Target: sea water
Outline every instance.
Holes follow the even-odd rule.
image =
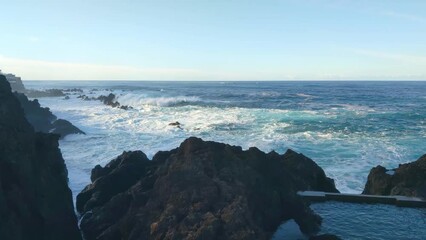
[[[366,240],[388,240],[392,239],[399,240],[426,240],[426,209],[407,208],[403,208],[391,205],[375,204],[364,204],[332,202],[311,204],[311,208],[323,218],[323,220],[320,234],[335,234],[343,239]],[[295,240],[297,239],[304,240],[309,239],[301,233],[294,221],[289,221],[281,226],[273,236],[271,240]]]
[[[26,87],[36,89],[61,88],[81,88],[84,93],[73,93],[67,101],[63,97],[39,98],[41,105],[49,107],[59,118],[67,119],[84,131],[88,135],[69,135],[59,142],[69,173],[70,187],[75,197],[90,181],[90,171],[97,164],[104,165],[124,151],[141,150],[151,157],[159,150],[168,150],[178,147],[183,140],[191,136],[241,146],[246,149],[253,145],[266,152],[274,150],[282,154],[289,148],[302,153],[316,161],[335,182],[340,192],[359,193],[363,190],[370,169],[379,164],[388,168],[396,168],[398,164],[413,161],[426,153],[426,82],[153,82],[99,81],[95,82],[67,81],[26,81]],[[99,101],[84,101],[77,96],[82,94],[94,97],[114,93],[121,104],[132,106],[131,110],[124,110],[104,105]],[[335,209],[326,204],[316,209],[325,219],[324,228],[334,228],[334,215],[330,215]],[[181,123],[181,129],[168,124],[177,121]],[[344,230],[351,224],[335,227]]]

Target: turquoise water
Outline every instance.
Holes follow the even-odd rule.
[[[90,181],[90,170],[97,164],[103,165],[125,150],[142,150],[150,157],[160,150],[169,150],[176,147],[188,136],[197,136],[207,140],[219,141],[247,148],[254,145],[264,151],[275,150],[282,153],[291,148],[312,158],[336,181],[337,188],[343,192],[359,193],[363,189],[369,170],[379,164],[392,168],[401,163],[415,160],[426,152],[426,82],[191,82],[24,82],[28,88],[80,88],[89,96],[114,93],[120,103],[132,106],[133,110],[125,111],[106,106],[97,101],[83,101],[77,98],[78,94],[72,95],[70,101],[59,98],[42,98],[39,103],[49,107],[58,116],[69,120],[87,133],[87,135],[71,135],[60,141],[60,146],[69,171],[70,186],[75,197]],[[425,210],[401,208],[383,205],[344,204],[331,202],[311,205],[313,209],[324,218],[322,232],[336,234],[346,239],[426,239]],[[276,234],[275,239],[298,239],[303,237],[295,226],[285,229],[286,224]],[[178,120],[182,125],[182,129],[167,125]]]
[[[390,205],[374,204],[362,204],[331,202],[321,203],[312,204],[311,208],[323,217],[323,221],[321,233],[331,233],[341,237],[343,239],[350,239],[387,240],[391,239],[406,240],[422,240],[426,239],[426,209],[402,208]],[[273,240],[283,240],[306,239],[300,232],[294,223],[287,223],[280,227],[273,238]]]
[[[363,189],[369,170],[379,164],[392,168],[401,163],[415,160],[426,152],[426,82],[123,82],[86,82],[34,81],[25,83],[28,88],[81,88],[86,95],[96,96],[113,92],[120,103],[132,106],[134,110],[124,111],[106,106],[97,101],[83,101],[72,94],[70,101],[59,98],[47,98],[39,99],[42,105],[50,107],[56,115],[69,120],[89,134],[85,136],[69,136],[62,140],[60,145],[70,172],[70,184],[74,194],[78,193],[89,181],[90,170],[97,164],[104,164],[125,150],[142,150],[149,156],[160,150],[168,150],[176,147],[188,136],[197,136],[204,139],[224,142],[246,148],[254,145],[264,151],[274,150],[283,153],[289,148],[301,152],[315,160],[334,179],[339,190],[343,192],[358,193]],[[167,124],[176,121],[182,123],[182,130]]]

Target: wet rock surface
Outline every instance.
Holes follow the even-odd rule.
[[[363,194],[382,195],[399,195],[413,197],[418,197],[426,199],[426,155],[424,155],[414,162],[404,164],[400,164],[398,168],[389,170],[381,166],[374,167],[369,173],[367,182],[364,189]]]
[[[97,100],[101,101],[104,104],[115,108],[119,108],[124,110],[128,110],[133,108],[130,106],[125,105],[121,105],[118,101],[114,100],[116,99],[116,95],[112,93],[108,94],[110,95],[103,95],[96,97],[90,97],[86,95],[80,95],[76,98],[79,98],[86,101]]]
[[[4,77],[0,74],[0,239],[5,240],[41,239],[46,240],[64,239],[75,240],[81,239],[74,210],[71,192],[67,184],[67,172],[65,164],[58,146],[58,136],[53,134],[36,133],[25,117],[24,113],[17,98],[12,92],[9,84]]]
[[[37,99],[31,100],[28,99],[27,96],[22,93],[15,92],[14,95],[18,99],[28,121],[34,128],[36,132],[51,133],[58,134],[62,138],[69,134],[86,134],[68,121],[63,119],[59,119],[51,112],[49,108],[45,108],[41,107]]]
[[[296,193],[300,190],[325,190],[337,192],[334,184],[314,162],[301,154],[290,151],[282,155],[272,152],[267,154],[255,148],[244,151],[239,147],[213,142],[207,142],[197,138],[188,138],[178,148],[168,151],[158,152],[150,161],[141,151],[125,152],[104,167],[97,166],[92,170],[91,183],[77,197],[77,210],[82,214],[81,229],[87,239],[269,239],[283,221],[294,219],[304,233],[311,235],[318,231],[322,219],[310,210]],[[306,172],[313,172],[308,179],[300,174],[304,166]]]

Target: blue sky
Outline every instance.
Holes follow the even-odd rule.
[[[237,0],[194,1],[174,0],[137,1],[133,0],[41,0],[37,1],[1,0],[0,68],[5,72],[13,72],[29,80],[272,80],[426,80],[426,0],[289,0],[285,1]]]

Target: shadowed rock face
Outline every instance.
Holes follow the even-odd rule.
[[[53,133],[58,134],[62,138],[69,134],[86,134],[76,127],[67,120],[59,119],[51,112],[49,108],[45,108],[41,107],[37,99],[29,100],[24,94],[15,92],[14,95],[19,101],[24,111],[26,117],[28,121],[34,128],[36,132]]]
[[[400,164],[398,168],[389,170],[381,166],[374,167],[369,173],[367,182],[364,189],[363,194],[384,195],[400,195],[414,197],[418,197],[426,199],[426,155],[424,155],[416,161],[405,164]]]
[[[10,86],[4,77],[0,75],[0,239],[5,240],[41,239],[45,240],[66,239],[81,239],[77,224],[77,220],[74,212],[71,192],[67,185],[67,172],[64,161],[58,147],[58,136],[53,134],[35,133],[33,127],[27,122],[19,102],[12,93]]]
[[[320,191],[329,192],[338,192],[335,186],[334,179],[328,178],[322,168],[321,168],[311,159],[290,149],[282,156],[275,153],[276,152],[269,153],[269,156],[275,155],[279,159],[281,158],[286,168],[291,170],[293,176],[296,180],[295,183],[299,189],[304,190]]]
[[[309,209],[295,193],[299,190],[324,190],[336,192],[333,181],[325,177],[324,172],[311,160],[290,150],[282,156],[274,152],[266,154],[255,148],[244,151],[239,147],[213,142],[206,142],[197,138],[189,138],[182,143],[179,148],[170,151],[158,152],[151,161],[141,152],[125,152],[104,167],[97,166],[92,170],[91,183],[77,197],[77,210],[84,215],[80,226],[87,240],[96,239],[269,239],[281,222],[290,219],[295,219],[302,231],[308,234],[314,234],[320,226],[321,218]],[[309,172],[300,175],[304,171]]]

